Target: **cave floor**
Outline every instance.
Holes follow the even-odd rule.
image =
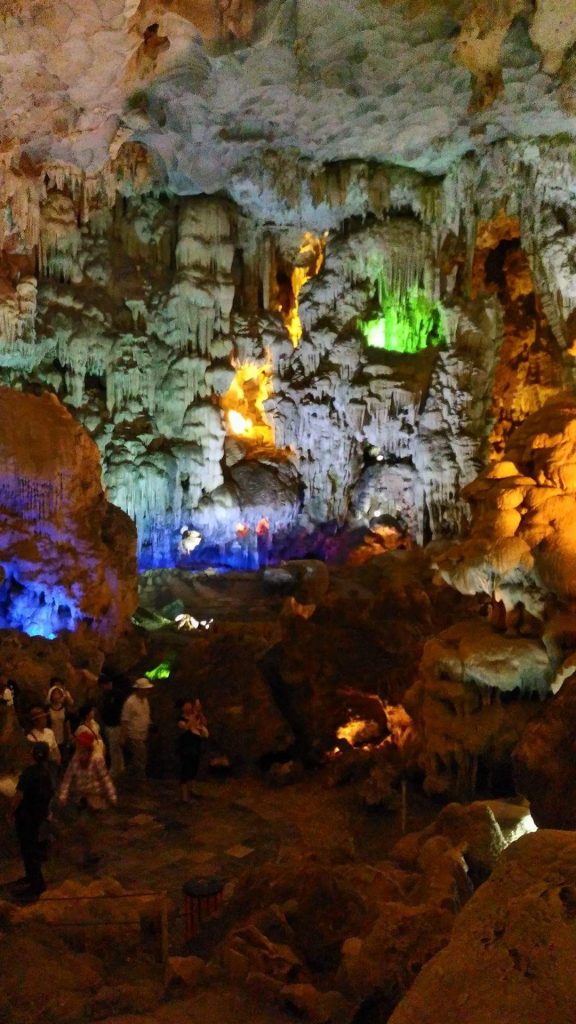
[[[317,854],[334,862],[351,862],[373,865],[384,859],[401,834],[400,813],[368,812],[361,807],[352,787],[327,788],[323,769],[291,785],[276,788],[255,777],[233,778],[222,781],[197,781],[194,785],[195,796],[188,805],[179,802],[177,781],[150,780],[138,789],[119,784],[119,808],[100,814],[95,849],[101,857],[96,869],[81,869],[74,861],[70,828],[60,824],[45,871],[48,893],[69,878],[87,884],[96,878],[115,877],[128,891],[167,893],[169,900],[169,954],[174,957],[193,953],[209,960],[213,948],[224,936],[217,917],[204,926],[200,935],[188,946],[185,941],[182,886],[188,879],[216,874],[226,882],[225,898],[240,884],[243,872],[264,863],[281,861],[295,854]],[[198,1021],[207,1015],[211,1021],[266,1022],[293,1020],[276,1008],[259,1006],[249,994],[219,985],[207,991],[202,987],[192,998]],[[439,807],[415,791],[408,792],[407,831],[418,830],[434,819]],[[115,1024],[182,1021],[183,1005],[171,1001],[155,1010],[153,1017],[114,1017]],[[19,860],[0,860],[0,898],[13,899],[9,883],[22,874]]]
[[[101,858],[95,872],[77,867],[69,842],[72,833],[66,824],[55,823],[56,836],[44,874],[49,888],[59,885],[68,878],[86,882],[93,877],[112,876],[128,889],[165,891],[177,905],[181,902],[182,884],[195,876],[216,875],[231,883],[248,869],[270,861],[282,860],[291,853],[318,854],[335,862],[348,860],[371,864],[383,859],[401,834],[400,812],[365,811],[351,786],[326,787],[322,769],[289,786],[275,787],[255,777],[231,778],[224,781],[196,781],[193,785],[194,795],[189,804],[180,803],[176,780],[150,780],[137,788],[119,783],[119,807],[99,814],[95,849]],[[419,830],[435,818],[439,807],[414,789],[408,795],[406,831]],[[0,889],[6,898],[6,884],[22,873],[19,859],[0,860]],[[184,937],[174,933],[173,944],[177,949]]]

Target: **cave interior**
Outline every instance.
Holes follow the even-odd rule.
[[[35,1021],[177,1024],[201,1019],[272,1024],[457,1024],[553,1024],[575,1019],[576,763],[576,3],[565,0],[201,0],[1,0],[0,10],[0,671],[17,700],[0,702],[0,808],[8,809],[30,753],[27,718],[58,678],[76,705],[97,700],[103,676],[128,693],[136,678],[151,680],[150,788],[141,793],[119,779],[119,818],[102,818],[103,858],[89,878],[75,868],[69,823],[56,821],[50,843],[51,887],[34,906],[20,906],[9,891],[18,846],[8,827],[0,859],[0,937],[16,967],[0,1002],[0,1019],[16,1024]],[[196,829],[176,800],[175,707],[192,696],[200,699],[210,727],[195,796]],[[181,913],[180,882],[203,875],[223,876],[223,888],[201,929]],[[89,930],[67,914],[90,896],[95,902]],[[162,901],[160,965],[148,924]],[[47,924],[58,932],[59,967],[47,938]]]

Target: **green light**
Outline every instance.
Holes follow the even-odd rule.
[[[360,328],[365,336],[368,346],[372,347],[386,349],[385,317],[378,318],[360,323]]]
[[[145,672],[145,676],[150,680],[156,680],[167,679],[170,677],[172,658],[161,663],[153,669]]]
[[[445,340],[442,322],[440,303],[434,303],[424,294],[416,289],[411,289],[401,296],[388,294],[380,282],[379,293],[381,315],[366,321],[359,320],[358,325],[364,335],[368,346],[398,352],[413,354],[425,348],[438,345]]]

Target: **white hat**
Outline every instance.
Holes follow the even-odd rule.
[[[146,689],[153,688],[153,684],[145,677],[141,677],[136,680],[133,685],[133,688],[138,689]]]

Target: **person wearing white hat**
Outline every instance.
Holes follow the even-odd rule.
[[[136,778],[141,780],[146,777],[147,754],[147,744],[151,721],[151,714],[146,692],[154,687],[146,677],[140,677],[133,685],[133,693],[126,701],[123,707],[121,717],[122,738],[127,751],[132,775]]]

